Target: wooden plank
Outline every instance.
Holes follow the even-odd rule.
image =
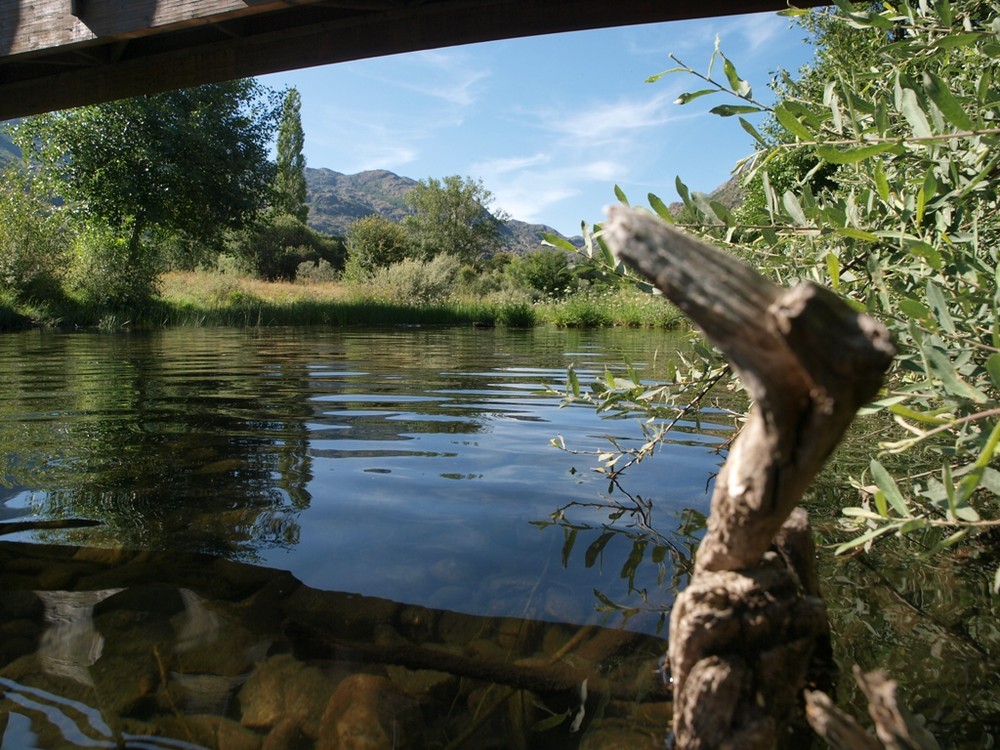
[[[180,6],[173,0],[172,14],[156,16],[164,25],[144,30],[123,19],[112,22],[116,34],[24,54],[4,56],[4,34],[10,35],[11,21],[0,18],[0,120],[198,84],[411,51],[540,34],[786,8],[784,0],[555,0],[305,0],[280,2],[260,0],[201,0],[218,11],[215,16],[194,18],[194,0]],[[118,6],[148,6],[152,0],[117,0]],[[0,9],[8,12],[19,3],[0,0]],[[102,2],[106,9],[110,0],[81,0],[85,3]]]
[[[253,14],[285,9],[295,5],[314,3],[318,0],[184,0],[77,0],[78,16],[71,15],[71,0],[0,0],[0,55],[12,56],[37,53],[101,40],[134,38],[199,24],[216,23]]]

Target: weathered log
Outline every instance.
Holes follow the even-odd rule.
[[[897,694],[897,683],[878,671],[865,674],[855,665],[854,674],[856,681],[868,700],[870,716],[874,722],[878,741],[851,717],[835,706],[827,695],[819,691],[806,691],[807,716],[814,730],[836,750],[940,750],[940,746],[934,738],[903,704]]]
[[[670,226],[645,211],[614,206],[604,229],[605,240],[620,259],[646,277],[692,320],[733,365],[754,402],[747,422],[740,432],[715,483],[707,533],[697,553],[695,574],[688,589],[679,596],[671,616],[669,656],[675,695],[674,731],[678,748],[772,748],[787,740],[789,723],[801,712],[799,697],[813,656],[828,654],[829,631],[809,543],[810,533],[804,510],[789,517],[807,487],[840,440],[859,407],[876,394],[894,352],[885,328],[825,288],[808,282],[788,290],[773,284],[741,261]]]

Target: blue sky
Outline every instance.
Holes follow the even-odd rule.
[[[802,31],[775,14],[758,14],[542,36],[405,54],[264,76],[259,80],[272,87],[296,86],[301,95],[307,166],[349,173],[381,168],[416,179],[457,174],[482,180],[495,197],[494,205],[520,220],[547,224],[568,235],[578,234],[581,220],[593,223],[603,218],[603,207],[614,201],[613,186],[618,183],[633,202],[642,204],[650,191],[669,202],[677,199],[673,181],[677,175],[694,190],[709,191],[726,180],[734,163],[752,150],[751,141],[735,119],[710,116],[707,110],[724,100],[717,95],[681,107],[673,103],[680,92],[703,88],[697,81],[677,74],[648,85],[645,78],[673,66],[669,53],[705,73],[718,34],[722,50],[754,88],[755,96],[768,100],[767,84],[776,68],[795,70],[811,57]]]

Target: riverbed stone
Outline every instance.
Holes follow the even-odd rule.
[[[401,750],[420,747],[423,725],[417,701],[401,692],[388,678],[367,674],[357,674],[344,679],[333,694],[322,716],[316,750]]]
[[[179,717],[167,716],[157,722],[157,727],[162,734],[171,738],[192,740],[196,743],[207,748],[217,748],[221,750],[262,750],[262,737],[230,719],[214,715],[199,714]]]
[[[241,722],[244,726],[260,730],[270,730],[284,721],[293,720],[306,736],[316,739],[319,729],[319,719],[327,706],[334,691],[333,683],[317,668],[307,666],[287,654],[279,654],[270,658],[257,668],[240,691],[238,696],[241,709]]]

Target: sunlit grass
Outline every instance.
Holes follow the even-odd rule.
[[[617,326],[671,328],[679,324],[681,314],[662,299],[627,288],[579,292],[562,299],[549,299],[532,303],[527,296],[511,293],[483,296],[458,292],[439,302],[423,303],[377,296],[374,291],[361,285],[338,282],[303,283],[267,282],[237,274],[201,271],[166,273],[159,279],[157,297],[141,310],[98,309],[68,297],[59,301],[36,304],[0,299],[0,328],[9,329],[31,323],[38,325],[93,327],[108,330],[123,328],[177,326],[303,326],[466,325],[520,327],[551,325],[562,327],[604,327]]]

